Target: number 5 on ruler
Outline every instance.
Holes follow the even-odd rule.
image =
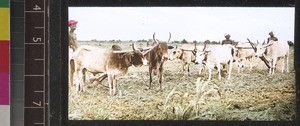
[[[33,42],[41,42],[41,38],[39,38],[33,37]]]

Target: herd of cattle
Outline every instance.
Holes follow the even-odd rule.
[[[230,80],[233,62],[237,62],[238,66],[238,72],[244,68],[246,60],[249,60],[249,64],[250,72],[252,68],[251,60],[256,56],[261,58],[269,68],[269,74],[273,75],[278,59],[284,58],[281,70],[288,72],[289,46],[287,42],[273,41],[272,40],[267,43],[259,44],[254,44],[248,39],[250,43],[239,43],[236,45],[209,45],[205,44],[198,47],[196,41],[194,45],[184,44],[179,48],[167,45],[171,38],[171,33],[169,34],[169,38],[167,42],[162,42],[156,39],[154,32],[153,37],[154,42],[151,46],[143,48],[137,48],[134,42],[132,45],[132,50],[122,50],[120,46],[113,44],[111,48],[107,49],[86,45],[80,46],[74,53],[70,53],[69,64],[69,80],[70,86],[76,85],[76,92],[80,92],[84,90],[86,72],[89,72],[95,75],[100,73],[99,82],[103,81],[106,78],[108,78],[109,89],[110,95],[116,95],[116,78],[126,74],[130,66],[138,67],[146,64],[149,68],[150,83],[148,88],[151,88],[152,78],[152,73],[156,73],[159,79],[160,89],[162,84],[163,65],[166,60],[180,59],[182,62],[183,72],[186,66],[189,74],[189,65],[193,62],[199,65],[199,75],[205,66],[208,70],[208,80],[211,80],[211,73],[215,67],[218,71],[218,79],[221,80],[221,69],[225,69],[228,64],[228,78]],[[169,55],[168,53],[170,49],[174,50]]]

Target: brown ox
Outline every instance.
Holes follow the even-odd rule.
[[[171,46],[169,46],[166,44],[170,41],[171,37],[171,33],[169,33],[169,38],[167,42],[159,42],[159,41],[155,39],[155,34],[154,32],[153,37],[154,43],[152,44],[157,44],[157,46],[153,48],[153,50],[145,56],[148,61],[149,69],[150,82],[149,89],[151,88],[152,78],[152,70],[156,70],[158,75],[160,87],[160,91],[161,90],[161,86],[162,78],[163,67],[164,61],[166,61],[168,58],[168,49],[172,49],[173,47]]]
[[[144,64],[147,64],[145,57],[144,57],[149,51],[142,53],[139,49],[135,49],[135,45],[133,43],[133,51],[131,50],[123,50],[118,46],[113,44],[112,48],[108,49],[103,49],[95,47],[86,46],[82,46],[77,49],[74,53],[75,71],[78,79],[76,83],[76,92],[83,91],[83,87],[85,82],[86,71],[88,71],[94,74],[101,74],[100,76],[101,80],[100,82],[107,77],[108,77],[108,81],[109,85],[110,95],[115,95],[116,93],[116,78],[124,75],[128,72],[128,68],[133,65],[136,67],[138,67]],[[96,49],[93,48],[98,48]]]

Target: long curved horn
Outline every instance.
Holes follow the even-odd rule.
[[[251,46],[254,50],[256,53],[257,49],[251,41],[247,38],[247,39]]]
[[[193,41],[194,45],[194,49],[196,52],[197,48],[197,41],[195,41],[197,40]]]
[[[132,43],[133,50],[134,52],[137,48],[136,47],[136,43]]]
[[[168,44],[171,38],[171,33],[169,31],[169,38],[167,42]]]
[[[158,43],[156,40],[155,36],[155,32],[154,31],[153,38],[154,42]]]
[[[141,53],[144,55],[144,56],[148,53],[152,51],[153,49],[159,45],[159,43],[155,44],[154,46],[150,46],[152,47],[147,50],[147,51]]]
[[[265,43],[265,39],[263,43],[262,45],[266,44]]]
[[[204,41],[204,46],[202,50],[204,52],[206,48],[206,41]]]

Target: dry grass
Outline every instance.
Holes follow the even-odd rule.
[[[154,82],[152,88],[148,89],[149,82],[148,67],[144,66],[138,68],[130,67],[128,74],[118,79],[117,83],[118,95],[111,97],[106,87],[94,87],[86,88],[86,91],[76,96],[73,88],[70,89],[69,100],[69,119],[82,120],[294,120],[296,115],[295,72],[293,64],[293,50],[291,50],[290,65],[290,72],[282,74],[280,71],[281,67],[281,60],[277,66],[277,70],[274,76],[269,76],[268,71],[264,64],[257,59],[253,66],[256,66],[252,72],[249,72],[247,68],[240,74],[237,73],[236,64],[234,66],[231,80],[226,80],[226,73],[219,82],[217,78],[217,72],[213,69],[212,80],[208,82],[206,71],[201,75],[197,75],[197,65],[191,64],[191,76],[187,76],[187,72],[182,72],[182,68],[179,61],[169,61],[165,62],[162,88],[160,92],[157,76],[154,76]],[[129,43],[119,43],[124,48],[130,48]],[[110,43],[101,43],[101,46],[110,47]],[[107,79],[105,79],[102,84],[107,86]]]

